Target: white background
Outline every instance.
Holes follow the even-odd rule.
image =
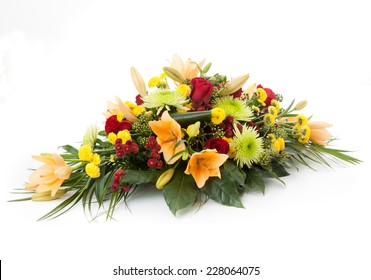
[[[204,279],[208,277],[113,277],[112,270],[118,266],[148,268],[155,267],[194,268],[206,270],[206,266],[260,266],[261,274],[251,279],[371,279],[370,203],[371,191],[368,183],[370,151],[369,144],[371,72],[369,29],[371,23],[367,1],[167,1],[52,1],[0,0],[0,123],[1,127],[0,252],[3,279]],[[252,193],[242,197],[246,209],[236,209],[222,206],[210,201],[197,212],[191,210],[175,218],[168,210],[160,192],[145,190],[130,201],[131,213],[123,205],[116,213],[117,222],[89,223],[80,205],[59,219],[45,222],[34,222],[53,207],[56,203],[7,203],[17,197],[10,193],[15,188],[23,187],[31,172],[26,169],[39,166],[29,156],[45,152],[55,152],[58,146],[66,144],[79,145],[87,125],[94,123],[101,125],[106,101],[117,95],[126,100],[133,100],[136,93],[130,77],[130,67],[135,66],[146,79],[159,74],[174,53],[197,60],[204,58],[214,63],[209,73],[223,73],[230,77],[250,73],[249,83],[260,83],[285,96],[285,105],[292,99],[307,99],[309,104],[304,113],[316,120],[333,122],[332,133],[339,138],[335,147],[355,150],[353,154],[365,162],[359,166],[319,168],[317,173],[304,167],[285,179],[286,187],[269,180],[266,195]],[[249,279],[249,277],[218,277],[214,279]]]

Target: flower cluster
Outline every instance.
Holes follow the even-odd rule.
[[[250,75],[243,75],[230,79],[220,74],[208,75],[212,63],[204,65],[204,60],[198,63],[192,60],[182,61],[178,56],[174,56],[170,66],[164,67],[160,74],[145,81],[135,68],[130,69],[136,92],[135,102],[123,101],[117,96],[115,102],[107,102],[104,130],[99,132],[95,126],[87,130],[82,145],[76,148],[66,144],[63,153],[34,157],[45,163],[32,174],[26,189],[36,192],[30,199],[37,200],[48,200],[60,197],[69,192],[73,193],[67,200],[42,218],[49,218],[55,216],[70,204],[74,204],[80,200],[91,207],[94,196],[100,211],[108,199],[107,217],[111,217],[116,206],[122,199],[127,201],[137,188],[148,188],[155,186],[162,191],[166,202],[173,213],[192,205],[199,199],[207,197],[228,206],[242,207],[241,194],[254,190],[265,191],[265,177],[279,178],[289,174],[287,170],[298,163],[308,165],[309,160],[327,164],[327,159],[332,157],[351,163],[360,162],[342,151],[326,147],[332,139],[327,123],[315,122],[298,112],[306,106],[307,102],[291,103],[284,109],[282,105],[283,96],[269,88],[258,84],[245,85]]]

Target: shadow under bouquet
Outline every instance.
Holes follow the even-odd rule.
[[[108,102],[104,131],[93,125],[87,129],[80,147],[62,146],[63,152],[32,156],[43,164],[32,173],[25,188],[30,196],[13,201],[31,200],[36,201],[62,200],[60,204],[39,219],[56,218],[80,202],[93,219],[104,212],[108,220],[112,218],[116,206],[123,201],[127,204],[138,188],[156,188],[161,191],[169,208],[174,215],[180,210],[193,205],[198,201],[206,202],[208,198],[226,206],[243,207],[241,195],[252,190],[265,192],[265,178],[270,177],[282,182],[281,177],[289,175],[288,169],[302,164],[311,167],[312,163],[330,165],[331,161],[357,164],[359,160],[346,154],[347,151],[330,148],[326,145],[334,139],[327,129],[331,124],[311,120],[298,112],[306,106],[306,101],[292,102],[285,108],[281,107],[283,96],[261,85],[253,84],[243,89],[250,75],[244,75],[231,79],[221,74],[208,75],[212,63],[183,61],[175,54],[170,66],[163,69],[159,76],[152,77],[146,84],[136,68],[131,69],[132,78],[138,93],[134,101],[123,101],[117,96],[115,102]]]

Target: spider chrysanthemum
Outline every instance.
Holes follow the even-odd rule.
[[[234,158],[241,167],[245,165],[249,168],[251,168],[253,163],[258,163],[263,152],[264,151],[262,145],[262,140],[259,136],[258,132],[252,127],[247,127],[249,126],[244,125],[241,132],[235,125],[234,127],[235,135],[231,144],[232,146],[236,148],[236,154]]]
[[[172,106],[186,111],[190,109],[184,106],[184,104],[188,102],[187,98],[179,93],[175,91],[167,90],[159,90],[154,92],[153,92],[143,98],[144,103],[143,104],[144,107],[149,108],[158,108],[158,112],[165,108],[170,111],[170,106]]]
[[[249,121],[253,115],[253,114],[249,106],[246,105],[242,100],[236,99],[230,96],[226,96],[218,99],[216,101],[215,107],[219,107],[225,111],[226,116],[232,116],[235,120],[242,121]]]

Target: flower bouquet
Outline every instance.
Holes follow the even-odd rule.
[[[105,113],[105,128],[101,132],[96,125],[87,129],[80,147],[62,146],[63,152],[56,154],[41,154],[32,158],[44,164],[33,172],[25,188],[30,197],[15,200],[47,201],[61,198],[61,203],[40,219],[54,218],[62,214],[81,201],[85,211],[89,211],[93,218],[104,212],[108,220],[113,217],[114,210],[120,201],[128,202],[139,188],[156,188],[161,191],[169,208],[174,215],[180,210],[193,205],[198,201],[206,202],[208,198],[227,206],[243,207],[240,196],[252,190],[265,191],[265,177],[272,177],[282,182],[281,177],[289,175],[287,170],[300,164],[310,167],[314,163],[329,165],[329,159],[356,164],[359,160],[346,154],[346,151],[325,147],[333,136],[327,131],[328,123],[314,121],[297,112],[306,106],[307,101],[292,102],[285,108],[280,107],[283,96],[261,85],[254,84],[242,89],[250,75],[244,75],[231,79],[221,74],[208,75],[212,63],[204,65],[204,60],[198,63],[190,60],[184,61],[175,55],[169,67],[164,67],[159,76],[152,77],[147,84],[135,68],[131,69],[132,78],[138,93],[134,102],[124,101],[117,97],[115,103],[107,102],[108,108]]]

